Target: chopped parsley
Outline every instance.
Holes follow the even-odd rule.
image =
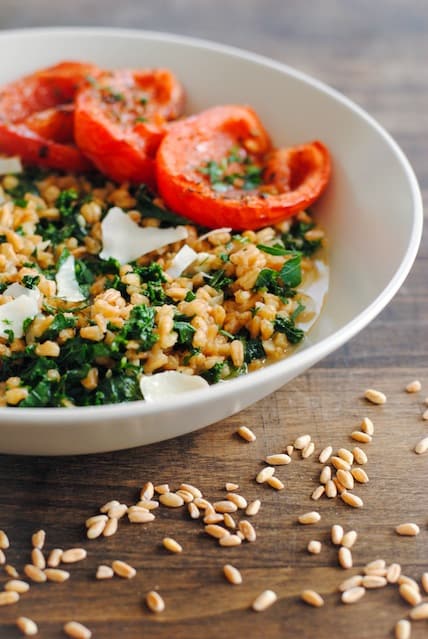
[[[198,172],[207,177],[213,190],[219,192],[226,192],[232,187],[248,190],[256,189],[262,182],[262,175],[263,169],[254,163],[243,147],[232,147],[228,155],[218,162],[209,159],[203,166],[197,168]]]
[[[273,294],[278,296],[283,300],[289,297],[293,297],[296,293],[295,289],[301,282],[301,254],[295,254],[290,259],[286,261],[279,272],[269,268],[262,269],[259,274],[255,283],[255,290],[264,289]]]
[[[30,275],[24,275],[22,279],[22,283],[25,287],[29,289],[33,289],[39,284],[40,280],[40,276],[38,275],[34,276]]]
[[[61,192],[54,205],[59,209],[60,219],[57,221],[49,221],[45,219],[41,219],[37,225],[36,230],[38,234],[42,235],[44,240],[50,240],[54,246],[59,244],[70,237],[75,237],[78,241],[83,241],[87,233],[85,228],[81,225],[80,207],[82,203],[77,192],[73,189],[68,189]]]
[[[314,252],[320,248],[322,244],[322,240],[308,240],[304,237],[307,232],[315,227],[315,223],[313,222],[307,223],[301,222],[296,219],[294,219],[288,232],[282,235],[282,239],[285,249],[301,252],[304,256],[309,257],[314,254]]]
[[[210,286],[219,291],[223,291],[225,289],[233,282],[232,278],[226,276],[225,272],[222,268],[210,274],[211,279],[209,281]]]

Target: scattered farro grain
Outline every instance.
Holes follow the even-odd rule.
[[[273,476],[275,472],[275,468],[271,466],[267,466],[260,470],[256,477],[256,482],[261,484],[262,483],[266,482],[269,478]]]
[[[428,604],[427,602],[419,604],[410,611],[409,615],[412,620],[424,620],[428,619]]]
[[[203,498],[195,498],[194,502],[193,503],[200,509],[205,510],[210,507],[212,508],[212,504],[210,502]]]
[[[314,500],[319,500],[324,493],[325,491],[325,486],[323,485],[319,485],[321,486],[316,487],[312,493],[311,498]]]
[[[355,461],[359,464],[362,465],[366,464],[368,460],[366,453],[359,447],[354,447],[352,453],[353,451]]]
[[[136,576],[136,569],[127,563],[123,561],[119,560],[114,560],[112,563],[112,568],[115,574],[123,578],[130,579]]]
[[[350,471],[347,471],[339,469],[336,474],[337,479],[341,483],[344,488],[348,489],[352,489],[354,486],[354,480],[353,476]]]
[[[0,606],[11,605],[19,601],[20,597],[20,596],[17,592],[13,591],[3,591],[5,592],[0,592]]]
[[[354,576],[347,579],[342,582],[339,586],[339,591],[344,592],[351,589],[355,587],[361,586],[363,580],[363,576],[359,575],[354,575]]]
[[[381,405],[386,403],[387,399],[384,393],[374,389],[367,389],[364,394],[365,399],[367,399],[370,403],[378,405]]]
[[[154,510],[158,508],[159,506],[159,502],[155,500],[142,500],[137,502],[136,506],[140,508],[142,508],[148,511]],[[127,506],[126,508],[126,512],[129,510]],[[108,515],[113,517],[115,516],[113,515]]]
[[[365,565],[363,570],[366,575],[371,575],[376,574],[382,576],[386,573],[386,564],[385,560],[381,559],[377,559],[370,562]]]
[[[31,539],[33,547],[41,550],[43,548],[45,541],[46,535],[45,531],[41,529],[32,535],[32,539]]]
[[[188,504],[188,510],[189,514],[192,519],[198,519],[200,516],[200,512],[197,506],[192,502]]]
[[[236,585],[240,585],[242,582],[242,576],[239,570],[230,564],[223,565],[223,572],[225,577],[231,584]]]
[[[362,431],[354,431],[350,434],[352,439],[361,443],[370,443],[372,440],[372,436]]]
[[[374,434],[374,425],[371,419],[367,417],[364,417],[363,419],[360,427],[361,431],[371,436],[375,435]]]
[[[352,554],[349,548],[342,546],[339,550],[338,555],[338,559],[340,566],[344,569],[348,569],[352,568],[353,564],[353,561]]]
[[[87,538],[90,539],[95,539],[99,537],[103,532],[106,524],[106,520],[101,520],[92,524],[87,530]]]
[[[127,514],[128,508],[126,504],[117,503],[108,509],[108,518],[113,519],[119,520]],[[159,504],[157,502],[148,501],[144,503],[151,504]]]
[[[419,592],[420,588],[419,589],[419,584],[413,579],[405,575],[400,575],[398,582],[399,585],[404,584],[408,585],[413,588],[417,591]]]
[[[365,595],[366,591],[364,587],[360,586],[356,586],[347,590],[342,593],[341,599],[343,603],[347,604],[351,604],[355,603],[361,599]]]
[[[306,603],[314,607],[321,607],[324,605],[324,601],[322,597],[316,591],[310,590],[304,590],[301,594],[301,599]]]
[[[292,445],[288,445],[286,448],[286,453],[291,457],[294,451],[294,446]]]
[[[133,507],[128,508],[128,518],[131,523],[147,523],[151,522],[155,519],[155,515],[151,512],[150,512],[143,508],[139,507]]]
[[[317,523],[321,520],[321,516],[319,512],[315,511],[310,511],[299,516],[298,518],[298,522],[305,525],[309,524],[313,524]]]
[[[291,457],[287,454],[283,453],[280,453],[276,454],[268,455],[265,459],[266,463],[272,466],[281,465],[286,465],[290,463],[291,461]]]
[[[422,598],[418,590],[417,590],[408,584],[404,583],[399,586],[399,592],[402,598],[406,601],[412,606],[416,606],[421,603]]]
[[[175,494],[179,496],[183,499],[184,503],[187,504],[193,501],[194,497],[190,492],[186,490],[178,489]]]
[[[416,444],[415,449],[415,453],[419,454],[423,454],[427,452],[428,450],[428,436],[427,436],[423,438]]]
[[[220,538],[219,541],[219,545],[225,547],[230,547],[239,545],[243,542],[242,541],[241,537],[237,534],[227,534],[227,535]]]
[[[353,468],[351,471],[353,477],[357,482],[362,483],[367,483],[369,482],[369,478],[366,472],[361,468]]]
[[[338,470],[344,470],[348,471],[351,469],[351,465],[339,456],[332,456],[330,461],[337,471]]]
[[[91,639],[93,633],[87,627],[80,623],[75,621],[71,621],[66,623],[63,627],[64,632],[70,637],[74,639]]]
[[[25,617],[19,617],[16,621],[16,625],[23,635],[28,636],[35,636],[38,632],[38,628],[35,622],[29,618]]]
[[[113,535],[117,532],[118,526],[118,520],[115,518],[110,518],[105,525],[105,526],[102,533],[104,537],[109,537]]]
[[[76,547],[78,548],[72,548],[64,551],[61,558],[61,562],[66,563],[74,563],[82,560],[87,557],[87,553],[85,549]]]
[[[388,567],[386,575],[386,578],[389,583],[397,583],[400,577],[401,573],[401,568],[400,564],[396,563],[393,563]]]
[[[7,581],[4,585],[4,590],[9,591],[13,591],[22,594],[26,592],[30,589],[30,585],[26,582],[21,580],[15,579],[14,579]]]
[[[345,448],[340,448],[337,453],[337,455],[347,462],[350,465],[352,465],[354,461],[354,457],[352,452]]]
[[[0,530],[0,548],[1,550],[5,550],[9,548],[10,544],[8,537],[4,530]]]
[[[49,567],[56,568],[60,563],[62,558],[63,552],[63,550],[58,548],[54,548],[50,553],[47,560],[47,564]]]
[[[355,508],[359,508],[363,507],[363,500],[358,496],[352,493],[346,491],[341,494],[341,498],[346,504],[351,506]]]
[[[333,450],[332,446],[326,446],[321,452],[319,456],[319,462],[323,464],[327,462],[331,455],[333,451]]]
[[[351,530],[344,534],[341,541],[341,545],[342,545],[348,548],[352,548],[356,541],[358,536],[357,532],[355,530]]]
[[[220,539],[223,537],[230,535],[230,532],[221,526],[214,524],[207,524],[204,529],[206,533],[215,538]]]
[[[406,389],[405,389],[407,393],[416,393],[420,392],[421,388],[422,388],[421,383],[419,380],[415,380],[407,384]]]
[[[219,513],[225,513],[225,512],[229,513],[236,512],[238,508],[236,502],[231,501],[227,500],[223,500],[223,501],[214,502],[213,506],[215,511]]]
[[[428,572],[424,572],[421,579],[423,589],[424,589],[427,594],[428,592]]]
[[[307,547],[308,552],[312,554],[320,554],[322,547],[322,545],[320,541],[316,540],[310,540]]]
[[[406,619],[402,619],[397,622],[395,629],[395,639],[410,639],[411,635],[411,623]]]
[[[241,438],[247,442],[253,442],[256,440],[256,436],[252,430],[245,426],[241,426],[238,430],[237,433]]]
[[[367,589],[374,589],[383,587],[387,585],[387,580],[385,577],[376,575],[367,575],[363,577],[362,585]]]
[[[343,484],[341,483],[337,477],[338,476],[335,476],[332,481],[333,481],[336,487],[338,493],[341,494],[347,490]]]
[[[99,565],[97,568],[96,575],[96,579],[100,580],[104,579],[108,579],[113,577],[114,573],[113,569],[109,566],[105,565]]]
[[[236,528],[236,524],[233,518],[229,513],[225,513],[224,516],[224,524],[225,524],[227,528],[234,529]]]
[[[169,537],[165,537],[162,542],[164,547],[169,551],[172,553],[181,553],[183,549],[181,545],[175,540],[174,539]]]
[[[325,488],[325,492],[328,498],[335,498],[337,495],[337,489],[336,485],[333,480],[329,479],[326,483]]]
[[[59,583],[64,582],[69,579],[70,573],[67,571],[54,568],[48,568],[44,571],[48,581]]]
[[[15,579],[19,578],[19,574],[15,567],[11,565],[7,564],[4,567],[4,569],[7,575],[14,579]]]
[[[301,455],[303,459],[305,459],[309,458],[313,454],[315,450],[315,446],[314,442],[311,441],[306,445],[302,451]]]
[[[150,591],[146,596],[146,605],[152,612],[157,613],[162,613],[165,609],[165,604],[163,599],[159,593],[155,591]]]
[[[150,481],[144,484],[140,491],[140,500],[150,500],[153,498],[154,494],[154,487],[153,483]]]
[[[162,484],[154,486],[154,491],[160,495],[163,494],[170,493],[169,485],[167,484]]]
[[[175,508],[183,506],[184,500],[178,495],[174,493],[169,492],[160,494],[159,501],[165,506],[171,508]]]
[[[298,450],[302,450],[309,444],[311,440],[311,436],[307,434],[298,436],[294,442],[294,448]]]
[[[31,554],[31,560],[33,565],[41,569],[43,569],[46,567],[46,563],[45,558],[42,552],[39,548],[36,547],[32,549]]]
[[[107,502],[102,506],[99,508],[100,512],[105,514],[106,513],[110,510],[110,508],[120,505],[120,502],[116,500],[112,500],[108,502]]]
[[[226,482],[225,487],[226,491],[229,492],[234,491],[239,489],[239,485],[235,483],[231,482]]]
[[[269,478],[268,478],[267,482],[269,486],[270,486],[276,490],[283,490],[285,487],[284,483],[278,478],[274,476]]]
[[[0,549],[0,565],[4,565],[6,561],[6,557],[3,551],[3,550]]]
[[[247,516],[255,516],[259,511],[261,506],[261,502],[259,499],[255,499],[257,500],[252,501],[247,507],[245,512]]]
[[[256,532],[254,528],[250,522],[246,520],[241,520],[238,525],[239,530],[243,535],[246,540],[250,542],[254,542],[256,539]]]
[[[226,497],[227,497],[227,499],[236,504],[236,506],[240,509],[245,509],[248,505],[247,501],[243,496],[236,493],[228,493]]]
[[[277,601],[277,596],[275,592],[271,590],[266,590],[259,594],[253,602],[252,607],[253,610],[259,612],[264,611],[267,609]]]
[[[95,524],[102,522],[102,523],[106,523],[108,519],[107,515],[104,514],[100,515],[92,516],[85,521],[85,525],[88,529],[89,528]]]
[[[420,529],[418,525],[414,523],[405,523],[398,525],[395,529],[396,533],[402,536],[415,536],[419,534],[420,533]]]
[[[422,415],[422,419],[424,420],[428,420],[428,408],[427,411],[426,409]]]
[[[321,471],[319,480],[321,484],[325,484],[328,482],[327,481],[331,480],[331,467],[329,466],[325,466]]]
[[[203,521],[206,524],[216,524],[224,521],[224,515],[220,513],[217,513],[213,511],[208,511],[208,508],[205,512],[205,513],[209,513],[204,516]]]
[[[191,484],[186,483],[182,483],[179,487],[179,490],[184,490],[190,493],[195,498],[200,498],[202,497],[202,493],[198,488]]]
[[[37,583],[41,583],[46,582],[47,578],[44,572],[39,568],[31,564],[27,564],[24,568],[24,572],[28,578]]]

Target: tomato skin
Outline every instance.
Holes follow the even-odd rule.
[[[100,72],[94,64],[66,61],[34,73],[0,88],[0,151],[12,155],[19,155],[25,163],[71,171],[86,171],[92,168],[91,164],[76,147],[73,140],[74,115],[72,110],[62,106],[72,101],[77,90],[86,80],[88,76],[95,76]]]
[[[213,227],[230,227],[237,230],[256,229],[279,222],[311,205],[323,191],[327,184],[330,174],[330,159],[328,149],[319,141],[286,149],[273,150],[268,137],[257,115],[248,107],[229,105],[210,109],[184,121],[174,124],[160,145],[157,156],[157,181],[160,194],[166,205],[174,211],[204,226]],[[213,190],[208,179],[197,170],[211,160],[217,162],[223,158],[235,144],[245,145],[252,154],[253,160],[264,166],[264,188],[245,191],[232,187],[220,193]]]
[[[158,147],[167,130],[167,121],[181,114],[184,102],[184,92],[180,83],[170,71],[162,69],[132,70],[122,69],[117,71],[107,72],[97,78],[96,86],[91,86],[79,91],[76,97],[75,126],[75,138],[78,146],[100,171],[115,181],[145,182],[151,186],[155,185],[155,155]]]

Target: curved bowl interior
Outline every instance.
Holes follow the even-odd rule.
[[[354,104],[328,87],[288,67],[260,57],[223,46],[171,35],[107,29],[45,29],[0,34],[0,84],[63,59],[78,59],[92,61],[108,67],[129,66],[165,66],[171,68],[183,82],[187,92],[189,113],[220,103],[248,103],[257,110],[277,145],[295,144],[319,138],[329,146],[333,159],[333,180],[316,209],[328,234],[331,272],[330,290],[321,317],[298,352],[289,358],[251,375],[159,404],[136,403],[92,408],[60,409],[0,409],[0,451],[27,454],[66,454],[98,452],[145,444],[185,433],[228,416],[272,392],[351,338],[379,313],[397,291],[412,265],[419,244],[422,225],[422,204],[417,182],[407,161],[397,145],[376,122]]]

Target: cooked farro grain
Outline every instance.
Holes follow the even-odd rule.
[[[63,549],[56,548],[52,550],[48,556],[47,563],[48,566],[54,568],[58,567],[61,561],[63,553]]]
[[[64,582],[70,578],[70,573],[64,570],[53,568],[48,568],[44,571],[48,581],[59,583]]]
[[[63,551],[61,559],[61,562],[66,563],[74,563],[82,560],[87,557],[87,553],[85,549],[76,547],[78,548],[73,548]]]
[[[395,626],[395,639],[411,639],[411,623],[405,619],[399,620]]]
[[[310,511],[299,516],[298,518],[298,522],[305,525],[318,523],[321,519],[321,516],[319,512],[315,511]]]
[[[399,592],[402,598],[408,603],[412,606],[416,606],[421,603],[422,599],[420,592],[408,584],[404,583],[399,586]]]
[[[319,500],[325,492],[325,486],[323,485],[319,485],[321,486],[316,487],[312,493],[311,498],[314,500]]]
[[[18,602],[20,598],[20,596],[17,592],[13,591],[3,591],[5,592],[0,592],[0,606],[12,605],[13,604]]]
[[[36,623],[32,619],[25,617],[19,617],[16,621],[16,625],[23,635],[28,636],[35,636],[38,632],[38,628]]]
[[[162,542],[164,547],[169,551],[172,553],[181,553],[183,549],[181,545],[174,539],[170,537],[165,537]]]
[[[377,390],[373,389],[367,389],[364,394],[365,399],[367,399],[370,403],[374,404],[379,405],[385,404],[387,400],[386,395],[381,392]]]
[[[286,465],[290,463],[291,462],[291,458],[288,454],[282,453],[278,453],[276,454],[268,455],[265,459],[266,463],[272,466],[281,465]]]
[[[123,578],[128,579],[135,577],[136,573],[136,569],[127,563],[123,561],[119,560],[114,560],[112,563],[112,568],[115,574]]]
[[[252,608],[254,611],[261,612],[266,610],[277,601],[277,596],[275,592],[271,590],[266,590],[259,594],[252,604]]]
[[[352,548],[354,545],[357,539],[358,535],[356,531],[355,530],[351,530],[344,534],[342,538],[340,544],[348,548]]]
[[[92,633],[88,628],[79,622],[71,621],[66,623],[63,627],[64,632],[73,639],[91,639]]]
[[[253,500],[255,501],[250,502],[245,511],[247,516],[256,516],[259,511],[261,506],[261,502],[259,499]]]
[[[357,602],[365,595],[366,591],[364,587],[360,586],[356,586],[347,590],[342,593],[341,599],[343,603],[348,604],[352,604]]]
[[[273,476],[275,472],[275,468],[271,466],[267,466],[260,470],[259,472],[256,476],[256,479],[255,477],[257,483],[262,483],[266,482],[269,478]]]
[[[45,542],[46,536],[46,534],[44,530],[40,530],[33,534],[31,539],[33,547],[41,550],[43,547]]]
[[[420,391],[422,387],[421,383],[419,380],[415,380],[407,384],[406,388],[406,392],[411,394],[420,392]]]
[[[326,446],[321,452],[319,456],[319,462],[323,464],[325,464],[328,460],[332,454],[333,450],[332,446]]]
[[[256,436],[252,430],[245,426],[241,426],[238,430],[237,433],[239,436],[247,442],[253,442],[256,440]]]
[[[363,500],[358,496],[354,494],[347,491],[344,491],[341,495],[341,499],[348,505],[354,508],[359,508],[363,507]]]
[[[316,540],[310,540],[308,544],[307,549],[310,554],[320,554],[322,547],[322,545],[320,541]]]
[[[230,564],[225,564],[223,567],[223,572],[225,577],[230,583],[234,585],[238,585],[242,584],[242,576],[239,570],[235,567]]]
[[[389,584],[390,583],[397,583],[400,577],[401,573],[401,568],[400,564],[396,563],[392,563],[388,568],[386,574],[386,578]]]
[[[420,533],[420,529],[418,525],[414,523],[405,523],[398,525],[395,529],[396,533],[402,536],[415,536],[419,534]]]
[[[150,591],[146,596],[146,605],[152,612],[157,613],[162,613],[165,609],[165,604],[163,599],[159,593],[155,591]]]
[[[339,550],[338,555],[338,559],[340,566],[344,569],[348,569],[352,568],[353,564],[353,561],[352,554],[349,548],[342,546]]]
[[[269,478],[268,477],[267,484],[273,488],[278,491],[283,490],[285,487],[284,483],[278,478],[274,476]]]
[[[96,575],[96,579],[100,580],[105,579],[109,579],[113,577],[114,573],[113,569],[109,566],[105,565],[99,565],[97,568]]]
[[[314,607],[322,607],[325,603],[323,598],[316,591],[310,590],[304,590],[301,594],[301,599],[306,603]]]
[[[24,572],[27,577],[32,581],[38,583],[42,583],[48,580],[44,572],[39,568],[31,564],[27,564],[24,568]]]
[[[15,579],[14,579],[7,581],[4,585],[4,590],[7,591],[13,591],[22,594],[26,592],[30,589],[30,585],[26,582],[21,580]]]

